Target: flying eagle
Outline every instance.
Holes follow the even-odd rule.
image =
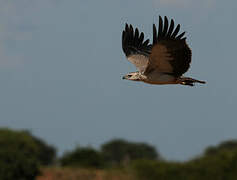
[[[128,60],[135,65],[138,70],[137,72],[132,72],[122,77],[124,79],[135,81],[140,81],[151,84],[178,84],[185,85],[194,86],[194,83],[200,83],[204,84],[206,82],[190,78],[181,76],[189,69],[191,61],[191,51],[186,42],[186,37],[183,37],[185,32],[178,35],[180,28],[180,23],[175,27],[173,18],[171,19],[170,26],[166,15],[164,18],[164,24],[160,15],[159,17],[159,24],[158,33],[155,24],[153,24],[153,43],[149,45],[149,39],[144,41],[144,32],[139,33],[139,31],[137,28],[134,30],[132,25],[126,24],[125,29],[122,34],[122,48]]]

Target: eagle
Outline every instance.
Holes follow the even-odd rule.
[[[191,61],[192,53],[189,47],[186,42],[186,37],[184,37],[185,32],[179,34],[180,24],[175,27],[173,18],[172,20],[171,18],[170,25],[167,17],[165,16],[163,20],[161,16],[159,16],[159,23],[158,32],[155,24],[153,24],[153,41],[151,45],[148,40],[150,39],[144,40],[144,33],[139,31],[137,28],[134,30],[133,26],[126,23],[125,28],[122,33],[122,48],[127,58],[131,63],[135,65],[138,71],[129,73],[123,77],[123,79],[135,81],[141,81],[150,84],[164,85],[165,84],[178,84],[192,86],[196,83],[200,83],[205,84],[205,81],[202,81],[188,77],[184,77],[183,74],[189,69]]]

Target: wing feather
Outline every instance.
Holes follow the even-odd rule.
[[[172,32],[173,32],[174,26],[174,22],[172,18],[170,25],[168,33],[167,32],[167,37],[170,37]]]
[[[172,39],[176,39],[175,38],[178,33],[180,29],[180,24],[178,24],[175,30],[171,36]]]
[[[185,32],[182,33],[175,38],[178,40],[179,40],[184,36]]]
[[[164,28],[162,34],[163,37],[167,35],[166,34],[168,30],[168,20],[166,16],[165,15],[164,22]]]
[[[143,42],[144,38],[144,34],[143,31],[140,35],[139,40],[140,41],[138,42]],[[143,43],[140,43],[141,44]]]
[[[159,17],[159,27],[158,34],[158,38],[159,40],[162,36],[163,28],[163,21],[160,15]],[[155,27],[155,29],[156,29],[156,28]],[[153,30],[154,30],[154,29],[153,28]]]
[[[159,15],[159,24],[158,37],[156,27],[157,26],[153,25],[153,44],[151,52],[149,59],[149,63],[144,73],[148,73],[152,70],[158,70],[156,71],[172,74],[177,77],[181,76],[183,74],[189,69],[191,60],[191,51],[187,44],[186,43],[186,38],[182,36],[184,36],[185,32],[184,32],[179,35],[178,35],[180,28],[180,24],[178,24],[175,29],[173,18],[171,20],[170,27],[169,25],[167,17],[164,17],[164,24],[163,26],[163,21],[161,17]]]
[[[147,39],[143,44],[143,46],[147,46],[149,50],[149,53],[150,55],[151,45],[149,45],[149,39]]]
[[[139,40],[139,33],[137,27],[135,30],[134,40],[134,44],[139,44],[140,43]]]
[[[157,32],[155,24],[153,24],[153,44],[156,44],[158,39]]]
[[[134,64],[139,71],[143,72],[146,68],[148,64],[148,61],[152,46],[149,44],[149,40],[148,38],[145,42],[144,39],[144,34],[143,32],[139,33],[139,31],[136,27],[135,32],[132,25],[129,26],[127,23],[125,26],[125,29],[122,34],[122,48],[129,61]]]

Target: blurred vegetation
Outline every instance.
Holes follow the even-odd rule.
[[[203,155],[190,161],[184,162],[155,161],[143,160],[133,162],[132,166],[140,180],[146,180],[148,176],[150,180],[200,180],[208,180],[212,179],[217,180],[237,180],[237,150],[236,141],[227,141],[222,143],[216,147],[211,147],[207,148]]]
[[[121,139],[115,139],[113,140],[108,142],[102,145],[101,149],[101,153],[102,153],[105,159],[105,162],[110,165],[126,165],[130,163],[130,161],[138,159],[147,159],[158,160],[160,157],[154,147],[145,143],[137,143],[131,142]]]
[[[42,175],[37,177],[37,180],[85,180],[137,180],[137,179],[133,173],[119,169],[85,169],[74,167],[63,167],[59,168],[55,167],[50,167],[52,168],[44,168],[42,171]]]
[[[117,166],[127,166],[132,160],[141,159],[150,159],[157,160],[159,156],[158,155],[154,147],[144,143],[136,143],[130,142],[120,139],[117,139],[110,141],[102,145],[101,150],[96,150],[91,147],[78,147],[72,151],[65,153],[60,159],[60,164],[63,166],[84,167],[85,168],[91,167],[92,168],[105,168]]]
[[[0,179],[7,180],[19,179],[20,180],[31,180],[35,178],[39,173],[39,162],[37,158],[38,154],[38,148],[32,137],[27,134],[26,132],[20,131],[14,131],[7,129],[0,129]]]
[[[39,138],[34,136],[29,131],[17,131],[4,128],[0,128],[0,179],[7,180],[17,179],[22,180],[33,180],[37,175],[39,180],[45,178],[39,175],[43,165],[43,175],[57,178],[57,180],[71,178],[69,179],[98,180],[96,179],[111,180],[123,179],[138,180],[208,180],[212,179],[217,180],[237,180],[237,140],[231,140],[223,142],[216,146],[209,146],[200,156],[185,162],[168,161],[161,158],[154,147],[148,144],[131,142],[121,139],[115,139],[103,144],[99,150],[89,147],[77,147],[72,151],[64,153],[62,157],[58,160],[61,166],[48,168],[44,167],[55,163],[56,151],[54,147],[47,144]]]
[[[89,168],[102,168],[104,165],[104,161],[102,156],[101,153],[97,151],[90,147],[77,147],[76,149],[70,152],[65,153],[60,160],[61,165],[64,166],[82,167]]]
[[[206,149],[204,153],[206,155],[215,155],[220,152],[223,151],[235,151],[237,148],[237,140],[227,140],[229,141],[225,141],[221,143],[217,146],[216,147],[214,146],[210,146],[207,148]]]
[[[48,145],[42,140],[34,136],[28,131],[20,131],[12,130],[5,128],[0,128],[0,179],[7,180],[19,179],[20,180],[32,180],[40,173],[39,169],[40,165],[48,165],[52,163],[56,155],[56,151],[54,147]]]
[[[38,161],[39,159],[40,165],[48,166],[53,164],[54,162],[55,164],[56,158],[56,150],[54,146],[50,145],[49,145],[44,141],[41,139],[37,137],[32,135],[29,131],[23,131],[27,134],[32,138],[37,145],[38,152],[37,157]]]

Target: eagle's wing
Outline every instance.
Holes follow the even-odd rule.
[[[149,57],[149,63],[145,71],[145,73],[149,73],[153,70],[157,70],[157,71],[171,74],[177,77],[178,77],[185,73],[189,68],[191,60],[191,51],[187,44],[186,43],[186,38],[182,36],[184,36],[185,32],[184,32],[179,35],[178,34],[178,33],[180,29],[180,25],[178,24],[176,28],[174,28],[174,22],[172,18],[170,25],[169,25],[167,17],[165,15],[164,21],[164,25],[162,19],[159,15],[159,25],[158,34],[157,31],[156,27],[153,23],[153,45],[150,56]]]
[[[128,24],[126,24],[125,29],[123,32],[122,37],[122,48],[129,61],[134,64],[139,71],[142,72],[145,70],[148,64],[149,54],[150,56],[152,46],[150,45],[149,44],[149,40],[148,38],[145,42],[144,39],[144,33],[139,33],[138,29],[136,28],[134,32],[132,25],[128,26]]]

